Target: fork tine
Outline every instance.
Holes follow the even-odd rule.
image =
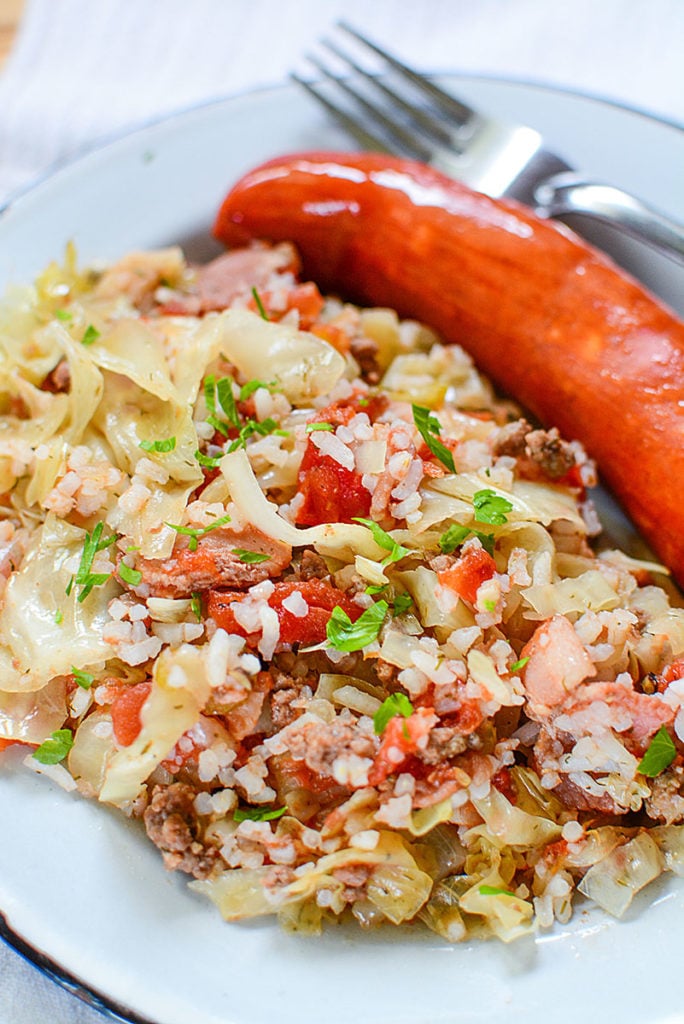
[[[355,103],[365,111],[375,124],[380,124],[389,135],[398,140],[403,149],[414,155],[418,160],[429,161],[432,150],[418,141],[413,133],[394,120],[390,119],[381,108],[372,103],[355,89],[345,80],[336,76],[317,59],[309,54],[308,59],[321,74],[352,98]],[[321,100],[321,95],[317,94],[317,99]]]
[[[334,104],[311,83],[291,72],[290,78],[306,91],[320,104],[359,142],[364,149],[386,152],[394,152],[379,136],[370,132],[341,108]]]
[[[453,135],[444,129],[434,116],[429,115],[423,110],[410,103],[401,95],[376,76],[371,74],[366,70],[352,57],[334,42],[328,39],[324,39],[320,42],[340,59],[345,62],[365,81],[379,91],[397,108],[403,110],[408,117],[419,124],[421,128],[442,144],[447,146],[453,144]]]
[[[477,116],[474,110],[441,89],[406,65],[395,57],[365,37],[344,20],[340,20],[337,24],[343,30],[383,59],[396,71],[407,79],[417,88],[439,105],[445,113],[454,118],[462,125],[469,121]]]

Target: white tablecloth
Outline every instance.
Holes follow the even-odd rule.
[[[289,71],[304,68],[303,54],[342,16],[417,66],[427,70],[472,72],[537,81],[603,96],[684,124],[684,2],[678,0],[503,0],[307,0],[49,0],[28,0],[15,49],[0,80],[0,203],[58,165],[121,131],[198,102],[285,80]],[[57,987],[0,942],[0,1024],[98,1024],[100,1015]]]

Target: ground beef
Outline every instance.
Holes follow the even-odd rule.
[[[561,439],[556,428],[549,430],[533,429],[525,419],[521,418],[500,428],[496,433],[493,445],[493,455],[498,456],[507,456],[530,461],[542,469],[547,476],[553,479],[561,478],[572,469],[576,462],[575,452],[571,445]]]
[[[267,579],[279,576],[290,563],[292,552],[290,546],[267,537],[259,531],[248,527],[242,531],[216,530],[199,539],[198,547],[192,552],[189,547],[177,548],[170,558],[163,560],[139,558],[135,566],[142,574],[142,583],[148,586],[151,596],[166,598],[182,598],[212,588],[246,589]],[[267,561],[254,564],[244,563],[234,551],[238,548],[269,554]]]
[[[443,726],[433,728],[429,735],[427,747],[419,755],[420,759],[427,764],[436,765],[441,763],[460,754],[468,748],[468,740],[457,728]]]
[[[51,393],[68,393],[70,389],[71,377],[69,365],[66,359],[61,359],[44,380],[41,386],[41,390]]]
[[[553,427],[550,431],[536,430],[527,433],[525,440],[527,453],[533,461],[539,465],[550,478],[560,478],[569,472],[574,466],[576,461],[575,452],[571,445],[561,439],[557,429]]]
[[[290,686],[292,687],[280,689],[274,692],[271,697],[271,717],[273,725],[275,731],[279,731],[294,722],[303,712],[303,708],[293,708],[292,703],[299,697],[300,691],[298,687]]]
[[[307,581],[313,579],[327,579],[330,575],[328,568],[324,559],[313,550],[306,549],[302,552],[299,570],[299,578],[303,581]]]
[[[206,878],[211,872],[218,856],[218,850],[214,847],[206,845],[201,841],[202,831],[194,806],[195,792],[190,786],[182,783],[174,783],[168,786],[154,788],[150,803],[144,812],[143,817],[148,836],[161,851],[165,866],[170,870],[179,870],[191,874],[196,878]]]
[[[359,365],[362,378],[372,385],[379,383],[381,376],[381,371],[378,362],[379,345],[375,341],[365,336],[352,338],[350,345],[350,353]]]
[[[680,767],[675,767],[650,780],[651,793],[645,802],[645,808],[649,817],[662,821],[666,824],[678,824],[684,821],[684,797],[681,792],[684,787],[684,770]]]
[[[287,742],[291,755],[297,760],[303,760],[310,769],[319,775],[332,776],[332,765],[338,757],[353,754],[363,757],[374,758],[376,751],[376,745],[372,736],[360,735],[354,728],[339,721],[335,721],[330,724],[314,724],[308,723],[301,730],[292,732],[288,737]]]
[[[398,675],[401,669],[379,657],[375,660],[375,671],[378,679],[382,685],[391,690],[399,689]]]
[[[523,418],[503,426],[497,431],[493,446],[493,455],[498,456],[509,456],[517,458],[525,454],[525,440],[527,435],[532,429],[529,423]]]

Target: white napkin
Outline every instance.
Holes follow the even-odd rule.
[[[463,71],[530,79],[604,96],[684,123],[684,75],[680,44],[684,34],[684,6],[680,0],[576,0],[571,4],[534,0],[423,0],[418,4],[399,0],[302,0],[292,3],[275,0],[119,0],[28,0],[20,36],[0,83],[0,201],[59,164],[98,142],[155,118],[205,100],[284,80],[290,70],[304,66],[303,56],[341,15],[424,70]]]
[[[289,70],[304,68],[303,54],[342,16],[422,70],[459,71],[530,80],[599,95],[684,124],[684,68],[680,46],[684,35],[684,4],[679,0],[577,0],[571,4],[536,0],[370,0],[144,0],[28,0],[16,47],[0,80],[0,204],[60,164],[104,140],[163,115],[214,98],[284,81]],[[0,943],[0,1024],[96,1024],[102,1017],[58,988]]]

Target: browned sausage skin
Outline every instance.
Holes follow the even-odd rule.
[[[228,245],[240,245],[253,238],[294,241],[302,257],[304,275],[356,302],[392,306],[402,315],[424,320],[450,342],[461,344],[491,378],[547,424],[557,425],[565,436],[579,438],[597,462],[603,479],[659,556],[684,584],[684,325],[664,305],[604,256],[564,227],[542,219],[516,202],[493,200],[418,163],[376,154],[306,153],[272,161],[247,174],[227,195],[215,223],[215,236]]]

